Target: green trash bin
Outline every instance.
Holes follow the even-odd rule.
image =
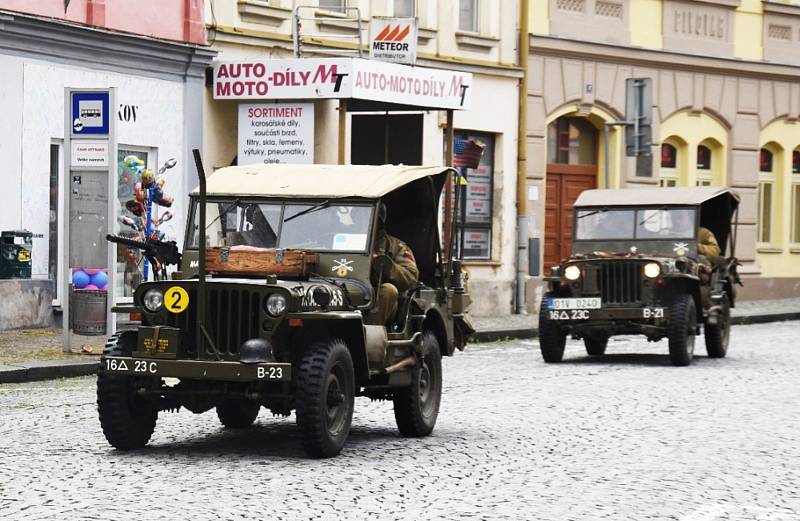
[[[24,230],[18,231],[4,231],[0,232],[0,279],[7,279],[18,278],[27,279],[31,278],[32,258],[31,254],[32,250],[32,232]]]

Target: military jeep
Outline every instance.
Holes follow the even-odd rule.
[[[604,355],[611,335],[642,334],[654,342],[667,337],[671,364],[684,367],[692,362],[696,337],[702,323],[708,357],[723,358],[727,352],[730,330],[730,310],[736,302],[735,284],[740,283],[734,254],[736,230],[731,227],[739,202],[739,196],[730,189],[713,187],[682,188],[587,190],[578,197],[573,209],[573,237],[571,255],[554,267],[546,278],[547,290],[541,303],[539,317],[540,348],[544,361],[550,363],[562,361],[567,336],[583,340],[588,355]],[[720,248],[720,255],[711,262],[697,251],[701,228],[712,231]]]
[[[289,165],[232,166],[218,170],[206,180],[197,154],[200,185],[192,197],[180,270],[169,279],[142,283],[135,291],[134,301],[143,318],[138,329],[120,331],[111,337],[101,361],[97,386],[99,419],[108,442],[118,449],[134,449],[148,444],[160,412],[185,408],[196,414],[215,408],[221,424],[228,428],[246,428],[254,422],[262,406],[283,417],[294,411],[305,451],[314,458],[338,455],[349,435],[355,396],[392,401],[398,430],[405,436],[420,437],[432,433],[438,416],[442,386],[441,358],[464,346],[472,330],[462,315],[469,301],[459,260],[443,258],[437,223],[439,197],[452,170],[442,167]],[[397,315],[387,324],[370,325],[368,319],[378,304],[374,267],[373,245],[382,204],[387,232],[404,241],[412,249],[419,272],[419,283],[399,295]]]

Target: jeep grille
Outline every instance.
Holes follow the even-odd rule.
[[[642,286],[641,263],[633,261],[609,261],[599,263],[599,268],[597,272],[597,284],[604,304],[637,304],[642,302]]]
[[[234,357],[244,341],[259,336],[261,311],[259,293],[246,290],[229,288],[207,288],[207,300],[206,305],[207,313],[206,328],[221,354]],[[189,355],[196,355],[196,347],[195,326],[197,318],[196,307],[190,306],[186,313],[175,314],[169,313],[168,325],[179,328],[182,332],[184,345]],[[197,302],[197,288],[188,288],[190,302]],[[206,345],[206,355],[212,355],[210,347]]]

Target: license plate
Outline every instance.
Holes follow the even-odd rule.
[[[591,298],[548,298],[547,305],[548,309],[553,310],[589,309],[601,309],[601,297],[593,297]]]

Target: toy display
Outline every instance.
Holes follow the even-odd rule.
[[[72,282],[74,290],[95,290],[106,291],[108,287],[108,279],[107,270],[103,269],[81,268],[73,268],[72,273]]]

